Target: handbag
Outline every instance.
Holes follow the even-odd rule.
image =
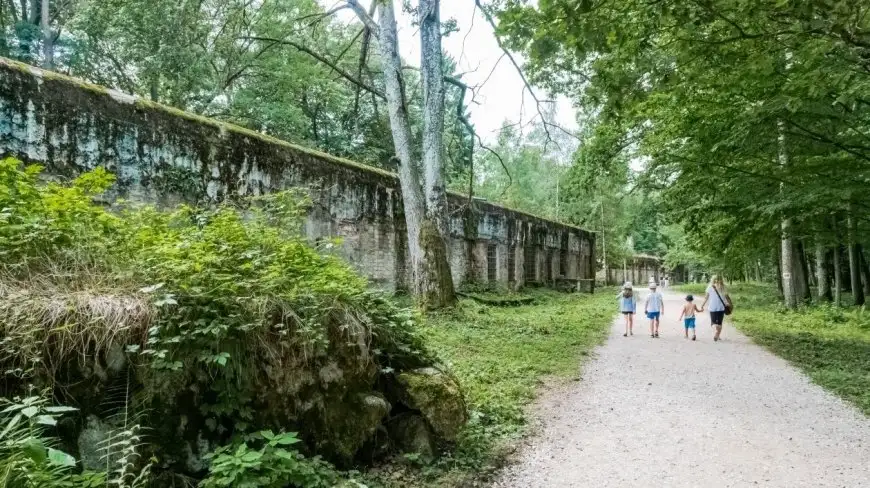
[[[733,311],[733,306],[730,300],[730,299],[726,302],[719,293],[716,287],[712,286],[718,297],[723,304],[725,308],[724,312],[726,316],[727,315],[731,315]]]

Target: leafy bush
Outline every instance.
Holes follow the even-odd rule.
[[[283,433],[275,434],[270,431],[263,431],[258,433],[245,436],[243,440],[219,448],[208,456],[211,462],[208,476],[201,484],[201,488],[219,488],[223,487],[242,488],[284,488],[288,486],[310,488],[330,488],[340,479],[338,473],[329,465],[318,458],[307,459],[290,447],[300,442],[295,433]]]
[[[106,485],[106,473],[88,472],[76,473],[77,462],[74,457],[56,448],[56,440],[47,435],[46,429],[57,424],[58,417],[76,409],[68,407],[58,407],[48,406],[45,399],[39,396],[31,396],[12,400],[2,399],[1,405],[5,406],[0,415],[0,486],[31,488],[101,487]]]
[[[170,211],[118,202],[112,211],[96,202],[112,183],[113,177],[102,170],[86,173],[69,184],[38,184],[39,168],[8,159],[0,163],[0,332],[0,367],[14,375],[13,387],[32,382],[72,395],[91,395],[95,398],[76,398],[93,409],[106,400],[103,385],[110,362],[119,368],[132,368],[134,383],[122,400],[141,412],[151,412],[156,452],[179,447],[160,438],[177,436],[176,425],[164,415],[173,411],[186,426],[196,416],[212,446],[264,429],[298,424],[312,446],[314,424],[299,417],[314,405],[341,401],[343,393],[372,388],[381,373],[419,367],[435,362],[415,330],[413,315],[367,287],[366,282],[325,247],[312,248],[299,232],[307,201],[300,192],[282,192],[236,204],[226,203],[207,209],[183,207]],[[340,368],[342,385],[328,390],[319,385],[322,367]],[[94,357],[108,364],[94,365]]]

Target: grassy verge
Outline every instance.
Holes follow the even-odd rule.
[[[472,415],[470,425],[454,451],[433,465],[409,469],[393,466],[379,477],[389,479],[388,486],[465,486],[473,479],[484,479],[495,470],[512,442],[525,432],[526,421],[524,407],[534,399],[538,387],[548,380],[567,380],[578,376],[580,363],[593,347],[602,341],[615,314],[615,290],[606,289],[592,295],[536,291],[530,293],[536,298],[533,304],[514,307],[493,307],[465,298],[457,311],[428,319],[422,330],[429,343],[449,365],[462,383]]]
[[[728,289],[735,302],[734,324],[756,342],[800,368],[815,382],[857,406],[862,411],[870,417],[870,311],[854,307],[837,308],[827,304],[822,304],[806,307],[796,311],[786,311],[781,306],[774,287],[757,284],[737,284]],[[703,287],[691,286],[681,288],[689,292],[703,292]]]

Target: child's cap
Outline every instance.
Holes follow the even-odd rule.
[[[693,295],[688,295],[686,298],[686,300],[690,302],[694,300]]]
[[[623,286],[623,289],[632,289],[632,284],[630,282],[626,282]]]

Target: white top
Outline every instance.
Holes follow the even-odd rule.
[[[725,305],[722,301],[725,299],[724,295],[721,291],[717,292],[712,285],[709,285],[706,290],[708,297],[708,310],[711,312],[721,312],[725,311]],[[723,295],[721,298],[720,300],[720,295]]]
[[[646,311],[649,312],[660,312],[662,307],[663,297],[661,293],[656,291],[650,293],[647,298]]]

